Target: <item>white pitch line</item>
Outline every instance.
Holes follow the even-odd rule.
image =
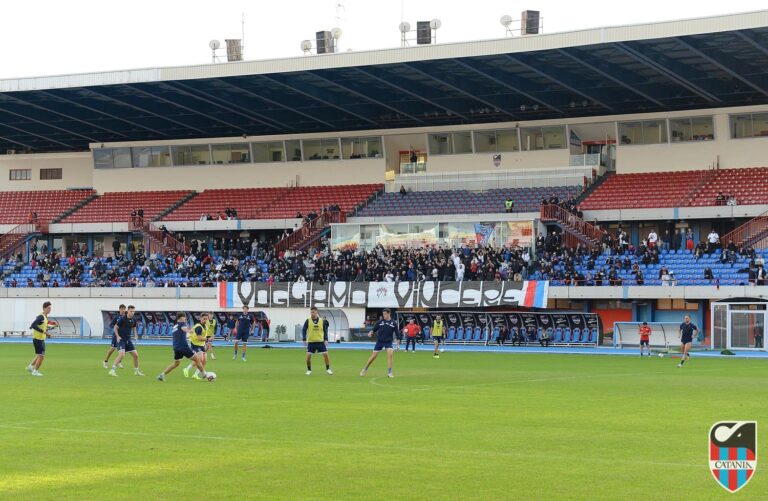
[[[104,434],[179,439],[214,440],[230,442],[253,442],[307,446],[306,440],[290,440],[236,436],[194,435],[183,433],[148,432],[107,430],[92,430],[71,428],[18,426],[0,424],[0,429],[22,430],[63,433]],[[463,455],[473,455],[530,459],[532,458],[550,461],[560,461],[565,462],[574,460],[569,456],[556,456],[546,453],[536,454],[529,451],[513,452],[454,449],[443,449],[395,446],[388,444],[387,449],[391,451],[422,454],[426,451],[459,457]],[[613,465],[618,463],[630,465],[646,465],[664,467],[706,468],[706,463],[699,464],[647,461],[628,459],[593,457],[585,455],[579,455],[579,461],[584,462],[602,463]],[[326,441],[322,442],[312,441],[312,445],[324,447],[334,447],[352,449],[369,449],[378,451],[382,448],[380,444],[368,444],[344,442],[334,442]]]

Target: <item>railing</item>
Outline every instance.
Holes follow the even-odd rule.
[[[161,230],[158,226],[151,222],[147,221],[143,218],[137,216],[131,218],[129,222],[129,229],[132,231],[140,231],[148,240],[146,247],[149,254],[157,253],[158,250],[167,251],[174,251],[180,253],[186,253],[189,249],[187,245],[173,237],[169,232]]]
[[[595,154],[590,154],[570,155],[570,166],[576,167],[579,166],[601,166],[601,154],[597,153]]]
[[[557,205],[552,205],[541,205],[541,212],[540,216],[542,220],[557,221],[571,229],[577,234],[584,237],[583,242],[589,244],[596,245],[600,244],[605,233],[604,231],[578,217],[578,216],[568,211]]]
[[[23,223],[25,224],[20,224],[14,227],[4,234],[0,236],[0,257],[4,257],[16,248],[19,244],[23,242],[26,236],[36,231],[36,223]]]
[[[530,170],[493,170],[411,174],[398,174],[393,181],[387,181],[385,185],[385,192],[398,192],[402,186],[411,191],[434,191],[457,190],[486,191],[494,189],[548,187],[582,185],[584,176],[592,178],[593,174],[593,167],[559,167],[550,169]]]
[[[768,236],[768,210],[750,220],[720,238],[721,244],[726,246],[732,242],[738,246],[748,242],[751,245]],[[753,238],[755,242],[750,242]]]
[[[716,176],[718,171],[717,169],[708,169],[703,172],[697,181],[686,193],[683,197],[675,202],[675,207],[686,207],[690,205],[690,200],[696,196],[706,184]]]
[[[327,211],[316,218],[308,222],[286,237],[278,242],[274,247],[278,252],[288,250],[309,240],[321,230],[335,223],[342,223],[346,221],[346,214],[339,211]]]

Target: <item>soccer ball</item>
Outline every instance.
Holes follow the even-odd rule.
[[[659,358],[663,358],[664,357],[664,353],[661,352],[658,354]]]
[[[216,373],[212,372],[208,372],[206,373],[206,377],[205,379],[210,382],[215,381],[217,377]]]

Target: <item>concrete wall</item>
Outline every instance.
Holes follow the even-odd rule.
[[[94,171],[90,152],[80,152],[76,153],[23,154],[7,155],[0,155],[0,191],[62,190],[72,188],[92,187]],[[62,168],[62,180],[40,180],[40,168]],[[10,169],[31,169],[32,179],[23,181],[9,181],[9,173]]]
[[[51,317],[72,317],[83,318],[85,331],[99,337],[103,330],[102,311],[115,311],[120,303],[135,305],[139,311],[221,311],[240,312],[238,308],[227,310],[219,307],[215,288],[197,289],[148,288],[144,289],[86,289],[44,289],[0,289],[0,296],[5,296],[7,290],[12,296],[20,295],[24,297],[0,297],[0,309],[5,313],[0,321],[0,332],[4,330],[27,330],[30,323],[40,312],[44,301],[50,300],[53,305]],[[288,335],[293,336],[295,324],[302,324],[308,315],[308,309],[286,308],[259,308],[260,312],[264,310],[271,320],[272,329],[279,325],[285,325]],[[364,308],[345,308],[340,310],[347,316],[350,328],[361,328],[364,323]]]
[[[524,151],[520,152],[501,152],[502,159],[501,164],[497,169],[494,165],[492,160],[493,154],[489,153],[473,154],[442,155],[429,155],[427,166],[427,173],[448,172],[485,171],[495,169],[500,171],[569,166],[569,149],[554,149],[552,150]]]
[[[216,189],[238,187],[277,187],[286,186],[297,181],[300,186],[350,184],[384,183],[385,159],[356,159],[345,160],[222,165],[192,166],[188,167],[166,167],[135,169],[101,169],[93,171],[94,186],[100,193],[112,191],[152,191],[161,189],[174,190],[185,189],[201,191],[205,189]]]

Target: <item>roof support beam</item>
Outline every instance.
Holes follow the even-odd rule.
[[[478,63],[471,59],[464,60],[462,59],[455,59],[452,61],[463,67],[472,71],[496,84],[539,104],[551,110],[564,114],[563,110],[553,104],[533,95],[533,89],[527,90],[522,88],[521,82],[512,83],[507,80],[503,80],[499,77],[494,76],[487,71],[477,66]]]
[[[165,133],[164,133],[128,119],[109,113],[101,109],[97,109],[79,102],[45,91],[39,91],[43,94],[57,100],[63,101],[72,105],[106,116],[114,120],[120,121],[152,133],[159,136],[165,136]]]
[[[516,120],[520,119],[512,113],[503,108],[502,106],[480,97],[474,94],[462,83],[452,77],[450,82],[445,78],[441,78],[422,70],[411,63],[402,63],[408,68],[420,74],[450,88],[472,100],[476,101],[495,110],[498,110],[505,114],[510,120]]]
[[[758,50],[764,54],[764,55],[768,56],[768,48],[760,43],[757,39],[754,34],[745,32],[740,30],[737,30],[732,32],[744,41],[750,44],[754,48]]]
[[[698,43],[691,40],[687,40],[677,37],[675,41],[698,56],[704,59],[736,79],[755,90],[761,93],[765,96],[768,96],[768,91],[757,83],[744,76],[742,72],[732,66],[734,65],[721,55],[705,49]]]
[[[132,84],[126,84],[126,86],[152,99],[156,99],[162,102],[181,109],[188,112],[202,116],[209,120],[220,123],[238,130],[244,134],[248,132],[240,126],[217,118],[185,105],[173,100],[168,99],[141,89]],[[193,98],[201,100],[203,99],[192,96]]]
[[[680,65],[673,62],[664,57],[658,57],[654,58],[642,53],[624,42],[618,42],[614,44],[617,49],[660,74],[664,76],[676,84],[686,89],[711,103],[719,104],[723,102],[719,98],[682,76]]]
[[[277,131],[283,131],[290,128],[288,125],[284,124],[242,107],[228,102],[205,91],[193,87],[179,81],[168,81],[163,83],[173,88],[194,98],[200,99],[211,105],[226,107],[241,116],[261,123]]]
[[[329,79],[315,72],[312,72],[313,77],[319,78],[326,82],[341,88],[345,91],[350,93],[361,99],[367,100],[375,105],[380,106],[400,115],[406,117],[419,123],[423,123],[424,121],[412,115],[405,111],[396,108],[380,101],[374,99],[369,95],[364,94],[341,82]]]
[[[630,73],[615,65],[608,67],[605,63],[598,61],[585,62],[582,57],[578,57],[571,53],[569,49],[557,49],[557,52],[570,60],[579,64],[585,68],[595,72],[603,78],[609,80],[660,107],[666,106],[659,99],[655,98],[649,94],[638,89],[634,85],[629,83],[632,78]]]
[[[37,104],[10,94],[5,94],[1,97],[13,101],[25,106],[29,106],[47,113],[50,113],[64,118],[70,120],[101,130],[120,137],[128,137],[123,134],[105,127],[93,123],[89,121],[74,117],[65,113],[60,112],[53,109],[44,107]]]
[[[32,122],[51,128],[70,135],[76,136],[89,141],[89,142],[93,142],[97,141],[96,139],[83,135],[73,131],[62,128],[41,120],[35,119],[26,115],[11,111],[6,108],[4,109],[0,109],[0,113],[8,114]]]
[[[335,125],[322,119],[279,102],[275,100],[253,92],[234,83],[228,79],[217,79],[218,82],[231,88],[238,92],[241,92],[247,95],[272,105],[277,106],[288,111],[299,115],[332,128],[336,126]]]
[[[142,107],[128,102],[123,99],[111,96],[95,90],[92,88],[87,88],[88,92],[98,95],[102,97],[122,104],[135,110],[143,113],[188,129],[193,130],[203,135],[209,135],[203,130],[196,127],[154,112]],[[168,136],[167,132],[165,133],[160,133],[164,138]]]
[[[4,123],[1,123],[0,127],[4,127],[27,135],[36,137],[43,140],[58,144],[72,150],[77,150],[77,148],[72,145],[65,143],[61,141],[44,136],[36,133],[30,132],[24,129]]]
[[[450,115],[454,115],[467,121],[469,121],[468,117],[444,106],[417,93],[404,88],[401,86],[396,84],[391,81],[378,76],[370,71],[369,69],[364,69],[360,67],[353,67],[354,70],[361,73],[386,85],[410,96],[427,103],[436,108],[442,109],[445,112]]]
[[[614,111],[612,107],[606,104],[599,99],[578,88],[573,84],[560,77],[555,75],[550,71],[538,68],[523,60],[518,56],[513,56],[510,54],[505,54],[506,57],[516,64],[520,65],[533,72],[538,74],[543,77],[568,90],[573,93],[578,95],[610,111]]]
[[[30,150],[35,150],[36,148],[20,141],[12,139],[2,136],[0,136],[0,141],[5,141],[9,143],[16,144],[24,147]]]
[[[342,112],[355,117],[377,127],[381,127],[379,123],[365,116],[347,109],[340,105],[331,102],[324,98],[319,96],[315,93],[302,89],[293,84],[285,83],[271,75],[261,74],[260,77],[282,86],[313,100],[321,103],[326,106],[334,108]]]

